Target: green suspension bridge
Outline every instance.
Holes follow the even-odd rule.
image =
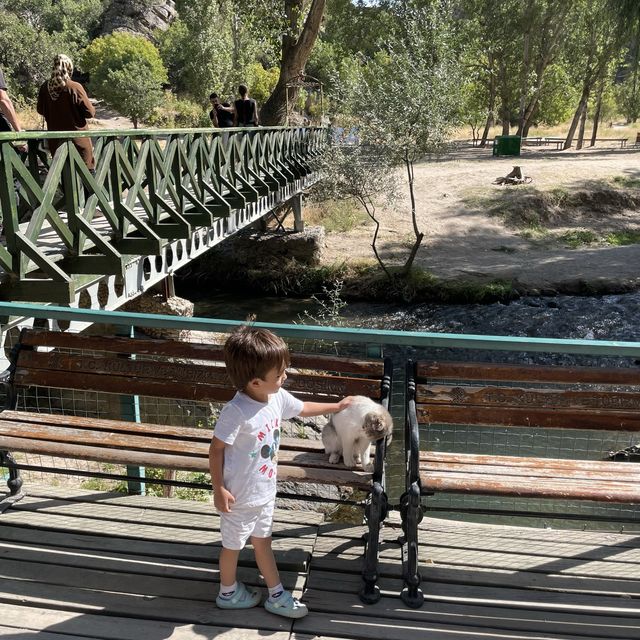
[[[292,200],[298,228],[301,224],[301,193],[317,180],[318,159],[326,147],[328,136],[327,129],[266,127],[254,129],[200,129],[64,132],[28,132],[0,134],[0,202],[3,230],[0,239],[0,300],[64,304],[73,307],[113,310],[145,291],[231,235],[271,213],[277,207]],[[95,174],[89,171],[71,141],[72,137],[92,137],[96,162]],[[52,158],[46,152],[46,139],[65,139]],[[27,153],[20,153],[11,142],[27,142]]]

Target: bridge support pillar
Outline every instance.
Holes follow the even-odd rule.
[[[295,195],[292,199],[292,206],[294,214],[294,232],[300,232],[304,231],[304,222],[302,216],[302,193]]]

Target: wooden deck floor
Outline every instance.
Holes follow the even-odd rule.
[[[155,640],[238,639],[301,640],[345,638],[404,640],[632,638],[640,640],[640,534],[572,532],[470,524],[433,519],[422,522],[421,565],[424,577],[425,603],[420,610],[407,609],[398,597],[401,571],[397,524],[387,527],[382,551],[382,601],[372,607],[362,606],[358,598],[362,527],[325,523],[313,512],[277,512],[273,541],[285,586],[303,596],[312,611],[305,619],[291,623],[257,608],[249,611],[219,611],[215,606],[219,544],[218,520],[209,504],[90,492],[66,488],[29,486],[29,496],[0,515],[0,637],[15,639],[68,640],[72,639]],[[240,579],[258,585],[258,576],[249,551],[241,557]]]

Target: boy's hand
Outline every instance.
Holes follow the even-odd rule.
[[[216,489],[214,493],[214,505],[219,512],[225,513],[229,513],[231,511],[231,507],[235,502],[235,498],[225,487],[221,487]]]
[[[354,400],[354,396],[347,396],[337,403],[338,407],[337,411],[341,411],[346,408],[352,404]]]

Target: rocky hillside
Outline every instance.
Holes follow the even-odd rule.
[[[153,40],[153,32],[157,29],[166,30],[177,16],[174,0],[166,0],[161,2],[153,0],[112,0],[103,17],[102,35],[117,31],[125,31],[131,33],[143,35]]]

